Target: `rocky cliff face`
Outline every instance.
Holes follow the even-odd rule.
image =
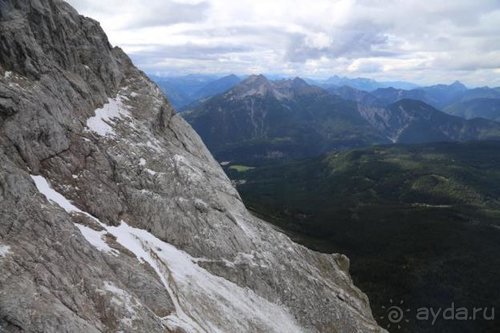
[[[366,296],[354,287],[348,273],[348,260],[344,256],[318,254],[293,243],[288,238],[248,213],[235,190],[196,134],[171,108],[158,88],[137,69],[120,49],[111,47],[97,22],[79,15],[67,4],[58,0],[0,0],[0,331],[17,332],[380,332],[372,317]]]

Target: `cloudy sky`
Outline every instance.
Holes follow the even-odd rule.
[[[407,0],[146,0],[68,0],[82,14],[99,20],[113,44],[122,47],[140,68],[151,74],[176,75],[195,73],[245,74],[256,73],[272,73],[293,76],[326,77],[336,74],[352,77],[362,76],[383,80],[406,80],[424,84],[460,80],[471,86],[483,85],[500,86],[500,0],[441,0],[437,1]]]

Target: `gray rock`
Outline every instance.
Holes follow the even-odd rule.
[[[348,272],[348,260],[344,256],[319,254],[296,244],[264,222],[252,216],[245,208],[237,192],[196,134],[173,110],[157,86],[135,67],[120,49],[111,47],[98,23],[78,15],[68,4],[58,0],[0,0],[0,332],[214,332],[288,332],[292,331],[331,332],[382,332],[372,317],[367,297],[353,285]],[[29,175],[42,175],[54,189],[40,188]],[[61,199],[47,200],[50,191],[56,191],[74,204],[69,209]]]

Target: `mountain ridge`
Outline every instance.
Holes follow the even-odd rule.
[[[326,88],[336,87],[340,87],[345,85],[350,86],[357,89],[365,91],[371,91],[379,88],[392,87],[403,89],[409,89],[416,88],[419,86],[411,82],[397,81],[390,81],[382,82],[371,79],[365,78],[354,78],[342,77],[335,75],[327,79],[321,81],[317,81],[320,85]]]
[[[270,81],[263,75],[255,75],[248,78],[227,92],[210,98],[193,109],[183,113],[183,117],[191,124],[218,159],[226,161],[236,159],[256,162],[286,158],[298,158],[320,154],[331,149],[367,145],[373,142],[383,143],[388,141],[370,127],[367,121],[357,112],[355,103],[343,100],[318,87],[310,85],[300,78],[286,80]]]
[[[402,99],[385,107],[373,106],[375,107],[358,104],[358,109],[371,124],[382,132],[395,143],[416,143],[450,141],[493,140],[500,140],[500,124],[484,119],[476,119],[468,120],[442,112],[419,100],[411,99]]]
[[[446,96],[455,96],[469,90],[461,83],[455,82],[450,86],[442,85],[410,91],[403,95],[400,90],[389,88],[370,93],[347,86],[326,90],[310,84],[300,78],[271,81],[261,74],[251,76],[230,90],[201,102],[182,115],[195,128],[219,161],[237,161],[241,163],[266,163],[272,160],[312,157],[333,150],[339,150],[385,143],[416,143],[445,141],[492,140],[500,139],[500,128],[498,123],[487,120],[466,120],[440,111],[422,101],[425,91],[445,91]]]

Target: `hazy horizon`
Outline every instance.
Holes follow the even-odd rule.
[[[67,0],[81,13],[100,21],[112,44],[122,47],[131,57],[136,65],[146,72],[164,76],[179,76],[191,74],[219,74],[234,73],[240,75],[267,73],[292,77],[325,78],[336,75],[352,78],[363,77],[381,81],[407,81],[423,86],[441,83],[447,84],[459,80],[469,87],[485,86],[496,87],[500,84],[500,5],[496,0],[469,1],[463,0],[448,0],[432,3],[419,1],[341,0],[336,1],[320,0],[311,3],[300,0],[253,1],[205,0],[151,0],[146,3],[136,0],[123,3],[117,0],[102,1],[94,0]]]
[[[183,78],[191,76],[197,76],[217,79],[232,75],[235,75],[241,79],[254,75],[263,75],[269,80],[274,81],[272,80],[291,79],[298,78],[306,80],[312,80],[321,83],[335,76],[352,80],[359,79],[366,79],[373,80],[379,83],[389,83],[398,82],[418,85],[418,87],[423,87],[435,85],[450,85],[456,82],[462,83],[468,88],[478,88],[483,87],[498,88],[497,86],[477,85],[469,85],[459,80],[455,80],[447,82],[437,82],[427,85],[420,85],[412,81],[400,80],[379,80],[376,78],[358,77],[360,76],[352,77],[333,74],[330,76],[317,77],[296,75],[290,75],[275,73],[253,73],[249,74],[239,73],[198,73],[176,74],[166,74],[162,73],[146,72],[147,75],[157,78]]]

